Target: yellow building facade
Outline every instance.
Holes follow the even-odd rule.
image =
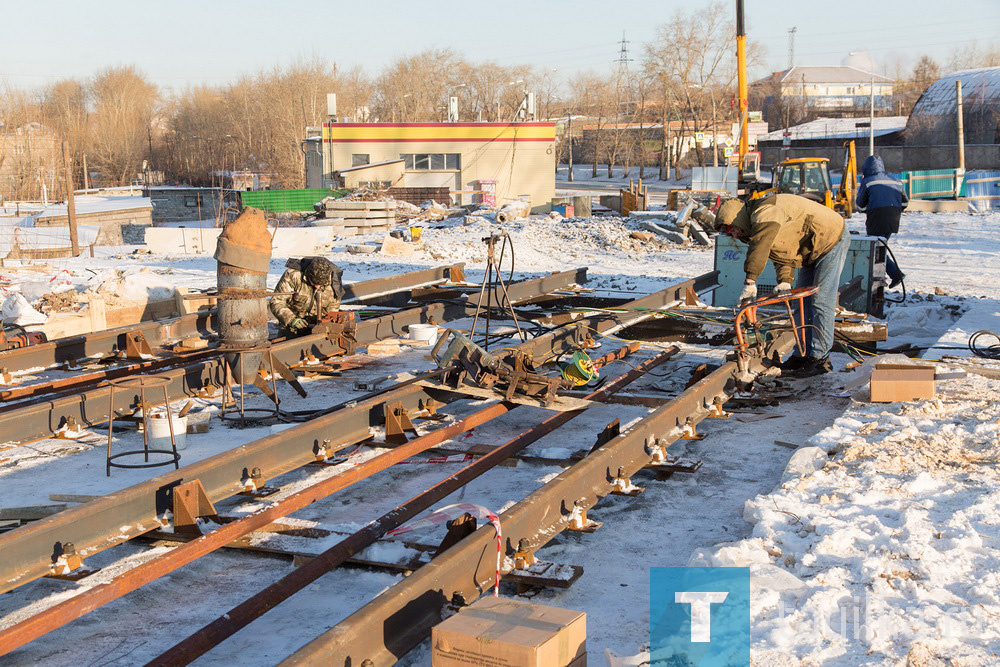
[[[455,205],[493,201],[498,207],[514,199],[528,200],[535,211],[547,211],[554,194],[556,161],[555,122],[528,122],[524,123],[325,123],[321,136],[304,141],[307,181],[306,188],[323,188],[349,182],[354,186],[369,183],[382,186],[413,187],[448,187]]]

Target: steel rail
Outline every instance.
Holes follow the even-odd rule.
[[[438,482],[433,486],[391,510],[258,593],[233,608],[149,662],[147,666],[163,667],[188,664],[327,573],[338,567],[359,552],[378,541],[388,531],[396,528],[564,424],[586,411],[578,410],[555,414]],[[614,394],[652,369],[666,362],[680,351],[673,347],[645,361],[586,396],[588,400],[601,401]],[[638,349],[637,345],[619,349],[631,352]],[[0,633],[0,646],[5,640],[4,634]],[[607,361],[606,356],[594,362]]]
[[[52,436],[71,419],[82,428],[106,422],[109,415],[109,387],[101,386],[73,394],[56,396],[48,400],[26,401],[0,413],[0,436],[5,442],[20,443]],[[430,304],[359,322],[356,334],[358,344],[362,346],[381,339],[403,335],[404,328],[412,324],[431,322],[440,323],[473,315],[477,303],[467,298],[444,303]],[[213,357],[159,373],[170,380],[166,390],[171,400],[196,395],[204,389],[222,387],[225,380],[224,359]],[[296,364],[309,354],[320,357],[343,352],[341,348],[324,334],[312,334],[276,342],[272,347],[273,356],[286,365]],[[573,269],[514,284],[512,298],[518,303],[543,293],[559,290],[586,280],[586,268]],[[115,392],[115,415],[131,414],[138,404],[139,396],[129,392]]]
[[[104,357],[125,349],[127,334],[139,332],[153,348],[170,341],[193,336],[215,334],[214,322],[215,308],[165,320],[145,322],[50,341],[46,343],[0,352],[0,367],[10,372],[35,368],[47,368],[60,364],[99,356]],[[396,292],[404,292],[449,282],[453,275],[463,275],[464,264],[437,267],[347,284],[343,302],[364,301]]]
[[[280,663],[285,667],[304,665],[392,665],[429,635],[431,628],[441,620],[441,612],[452,600],[471,602],[490,588],[495,580],[495,531],[489,524],[470,535]],[[668,446],[682,436],[684,428],[705,418],[715,401],[730,397],[741,369],[731,360],[635,425],[632,429],[605,444],[500,515],[506,553],[512,553],[523,539],[534,549],[540,548],[568,526],[573,511],[590,509],[612,491],[614,479],[621,473],[629,477],[652,460],[651,451]],[[747,370],[760,373],[772,352],[785,353],[795,344],[792,334],[786,332],[777,336],[768,349],[749,359]]]
[[[0,594],[48,573],[50,565],[68,541],[83,558],[160,527],[159,517],[169,508],[171,490],[182,482],[200,478],[212,503],[244,491],[255,470],[260,484],[314,461],[321,446],[328,441],[332,447],[345,446],[368,438],[371,427],[382,424],[385,404],[400,403],[404,409],[418,410],[432,395],[420,386],[409,385],[391,390],[351,407],[299,424],[280,433],[241,446],[0,535]],[[357,335],[360,344],[401,333],[402,326],[434,319],[439,322],[469,315],[476,307],[468,303],[434,304],[359,323]],[[584,281],[586,268],[549,275],[512,285],[514,301]],[[306,351],[322,354],[335,346],[321,334],[292,339],[275,346],[275,356],[290,364]],[[215,376],[200,368],[193,383],[182,369],[161,375],[173,380],[167,391],[179,383],[181,390],[205,385],[204,377],[211,381]],[[84,406],[107,419],[107,388],[87,393],[71,406]],[[201,365],[212,367],[221,375],[221,362],[217,359]],[[130,410],[131,401],[125,401],[115,409]],[[70,401],[65,399],[48,404],[57,407]],[[11,430],[24,424],[10,423]]]
[[[202,557],[231,543],[244,535],[292,513],[402,461],[511,411],[519,405],[502,401],[486,407],[451,424],[416,438],[385,453],[360,463],[354,467],[318,482],[283,499],[268,507],[225,524],[213,531],[176,547],[116,577],[112,581],[90,588],[71,598],[30,617],[0,632],[0,657],[25,644]],[[639,349],[637,344],[611,352],[593,362],[600,367]]]
[[[334,448],[367,439],[371,427],[382,425],[385,405],[396,402],[408,410],[419,409],[433,393],[415,385],[409,385],[303,423],[276,434],[235,448],[0,535],[0,593],[47,574],[54,556],[61,552],[62,544],[70,541],[83,558],[160,527],[159,517],[170,507],[170,494],[176,485],[199,478],[213,503],[245,490],[251,475],[257,470],[260,484],[314,461],[320,448],[328,442]],[[547,351],[557,348],[566,351],[578,348],[580,330],[608,328],[646,316],[645,310],[631,314],[617,315],[611,320],[605,315],[579,321],[576,325],[521,344],[518,348],[532,354],[536,340],[543,340],[542,347]],[[658,302],[660,307],[668,307],[689,287],[706,282],[706,275],[667,288],[633,303],[642,303],[644,309]],[[555,274],[512,286],[512,299],[517,300],[527,293],[554,289],[568,279],[564,274]],[[424,320],[433,315],[443,320],[448,307],[438,304],[414,310]],[[399,321],[382,322],[374,333],[385,336]],[[459,309],[465,313],[470,303]]]

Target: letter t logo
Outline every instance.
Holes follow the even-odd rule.
[[[675,603],[691,604],[691,642],[711,642],[711,603],[723,603],[728,596],[728,592],[675,592]]]

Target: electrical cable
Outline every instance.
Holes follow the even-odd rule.
[[[899,283],[902,290],[902,297],[899,299],[891,299],[885,298],[885,301],[891,303],[903,303],[906,299],[906,289],[904,280],[901,277]],[[891,249],[887,243],[886,240],[881,237],[877,237],[879,241],[885,248],[888,254],[899,271],[899,265]]]
[[[968,349],[977,357],[994,360],[1000,360],[1000,335],[990,330],[980,330],[971,335],[968,342]],[[992,337],[996,342],[984,347],[979,342],[979,340],[986,337]]]

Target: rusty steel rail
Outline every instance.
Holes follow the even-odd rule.
[[[303,665],[354,666],[363,664],[392,665],[429,635],[431,628],[442,620],[442,610],[453,600],[471,603],[494,584],[496,564],[494,527],[485,525],[280,663],[286,667]],[[684,428],[705,418],[716,400],[726,400],[732,393],[741,370],[731,360],[635,425],[632,429],[605,444],[500,515],[506,554],[512,554],[523,539],[535,551],[567,527],[573,508],[588,510],[610,493],[619,471],[630,477],[652,460],[653,452],[668,446],[681,436]],[[748,371],[760,373],[772,353],[784,354],[795,344],[791,333],[783,333],[749,360]]]
[[[159,527],[158,517],[168,508],[171,489],[186,480],[201,479],[212,503],[244,491],[250,475],[257,471],[258,485],[314,461],[321,446],[328,442],[334,447],[356,443],[368,438],[371,426],[382,424],[385,404],[396,403],[409,410],[421,409],[432,393],[414,384],[392,389],[372,399],[295,426],[280,433],[236,448],[0,535],[0,593],[47,574],[55,554],[61,552],[63,543],[70,542],[81,556],[86,557]],[[360,323],[358,330],[359,342],[399,334],[404,324],[426,321],[434,316],[439,321],[467,315],[474,305],[464,302],[457,304],[435,304]],[[514,302],[542,291],[552,291],[582,280],[585,268],[513,284],[509,289]],[[105,400],[80,402],[106,415],[107,389],[99,391]],[[321,336],[307,336],[286,342],[295,343],[304,341],[312,347],[331,342]],[[576,345],[567,335],[565,345]]]
[[[187,665],[276,606],[380,539],[390,530],[398,527],[559,427],[586,411],[577,410],[555,414],[438,482],[430,488],[396,507],[274,583],[221,616],[148,663],[146,667],[157,666]],[[612,380],[599,389],[586,396],[588,400],[601,401],[614,394],[649,371],[675,356],[680,348],[672,347]],[[624,356],[621,352],[637,350],[638,345],[622,348],[613,355],[617,358]],[[0,633],[0,647],[7,641],[5,633]],[[609,354],[594,363],[609,362]]]
[[[116,577],[112,581],[88,589],[15,625],[0,632],[0,657],[33,640],[202,557],[229,544],[244,535],[290,514],[387,468],[507,413],[519,406],[513,403],[499,402],[477,411],[452,424],[418,437],[383,454],[359,463],[354,467],[318,482],[263,509],[230,522],[202,536],[183,544]],[[613,352],[593,361],[598,368],[639,349],[636,344]],[[564,422],[584,411],[557,414]]]
[[[165,320],[145,322],[81,335],[57,339],[41,344],[0,352],[0,367],[10,372],[34,368],[47,368],[67,362],[73,362],[88,358],[109,356],[126,347],[126,335],[140,332],[152,348],[182,338],[215,334],[215,308]],[[342,302],[363,302],[397,292],[406,292],[452,281],[452,277],[464,276],[464,264],[437,267],[347,284]]]
[[[54,554],[60,553],[63,543],[71,542],[80,556],[87,557],[161,526],[158,518],[170,507],[170,494],[176,485],[199,478],[213,503],[245,490],[250,475],[255,471],[260,484],[314,461],[320,448],[328,440],[333,447],[360,442],[368,437],[370,427],[382,425],[385,405],[398,402],[405,409],[419,409],[432,394],[416,384],[392,389],[379,396],[295,426],[279,433],[235,448],[0,535],[0,594],[49,573]],[[596,316],[519,345],[519,349],[532,353],[559,348],[568,351],[580,347],[578,336],[589,329],[608,330],[630,320],[646,317],[645,310],[628,315]],[[688,287],[713,281],[713,273],[696,279],[688,280],[636,301],[646,308],[658,300],[662,308],[675,303]],[[534,291],[553,290],[568,279],[564,274],[555,274],[510,286],[511,298],[516,301],[534,284]],[[438,304],[414,310],[422,319],[412,321],[425,321],[432,314],[442,317],[446,307]],[[387,321],[378,325],[390,329],[399,322]],[[383,336],[389,333],[378,328],[375,332]],[[541,349],[533,348],[541,340]]]
[[[0,410],[0,438],[3,442],[22,443],[54,435],[61,426],[72,420],[82,428],[106,422],[109,415],[109,388],[105,385],[73,394],[56,396],[46,400],[31,400]],[[358,344],[362,346],[381,339],[403,335],[405,326],[426,322],[440,323],[470,316],[475,312],[478,299],[465,298],[447,302],[430,304],[359,322],[356,334]],[[222,387],[225,382],[225,362],[217,356],[158,373],[170,381],[166,388],[171,400],[198,395],[202,390]],[[297,363],[310,354],[319,357],[342,353],[341,348],[324,334],[313,334],[276,342],[272,348],[274,357],[288,366]],[[513,284],[508,291],[515,304],[533,298],[539,294],[557,291],[586,281],[586,268],[579,268]],[[132,392],[115,392],[115,415],[131,414],[137,406],[139,397]],[[500,294],[492,294],[495,303]]]

